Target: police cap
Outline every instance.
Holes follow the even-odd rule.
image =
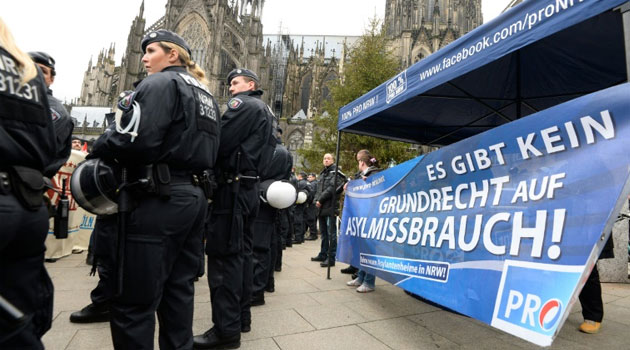
[[[300,171],[299,174],[301,176],[304,178],[308,177],[307,176],[307,173],[304,171]]]
[[[52,69],[52,75],[55,75],[55,60],[48,54],[44,52],[38,51],[36,52],[29,52],[29,55],[34,62],[37,63],[41,64]]]
[[[145,52],[148,45],[154,42],[168,42],[173,43],[183,48],[187,51],[189,55],[192,55],[191,50],[187,43],[182,37],[175,33],[171,31],[164,29],[158,29],[160,30],[153,31],[148,34],[142,39],[141,46],[143,52]]]
[[[229,86],[231,82],[235,77],[239,76],[243,76],[248,77],[252,79],[257,83],[259,83],[259,79],[257,75],[252,71],[251,70],[238,68],[233,70],[229,73],[227,77],[227,82]]]

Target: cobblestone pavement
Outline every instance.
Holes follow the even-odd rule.
[[[242,349],[322,350],[331,349],[356,350],[387,349],[531,349],[537,346],[469,318],[449,312],[410,297],[397,287],[378,279],[375,293],[360,294],[345,284],[349,277],[338,272],[347,264],[339,263],[331,271],[331,280],[326,279],[326,269],[309,259],[319,251],[319,241],[308,242],[285,249],[283,271],[276,273],[276,292],[265,295],[266,305],[252,308],[252,332],[242,334]],[[90,267],[85,264],[86,253],[72,255],[46,265],[55,285],[54,319],[52,329],[42,338],[47,349],[113,349],[108,323],[86,324],[73,324],[69,322],[69,314],[90,303],[89,292],[96,286],[97,277],[89,277]],[[606,283],[603,287],[605,307],[605,315],[601,332],[595,335],[580,334],[577,329],[582,320],[578,302],[550,349],[630,349],[630,285]],[[195,285],[196,291],[193,334],[201,333],[212,325],[207,281],[204,276]]]

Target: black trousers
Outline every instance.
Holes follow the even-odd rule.
[[[251,314],[250,309],[251,303],[253,276],[252,256],[253,246],[253,224],[258,211],[258,185],[247,188],[241,187],[238,194],[236,210],[233,206],[233,194],[228,185],[218,189],[215,199],[210,229],[207,235],[206,247],[207,261],[207,274],[212,307],[212,318],[214,327],[222,337],[227,337],[240,334],[241,324],[251,324]]]
[[[306,207],[305,214],[305,220],[306,222],[305,229],[305,233],[307,228],[309,231],[309,235],[312,236],[316,236],[318,235],[317,224],[317,210],[318,210],[315,204],[311,203]]]
[[[97,285],[91,292],[90,297],[93,304],[99,306],[109,307],[114,292],[113,277],[115,273],[115,265],[116,253],[115,251],[118,227],[117,226],[117,215],[98,215],[96,221],[92,235],[93,243],[93,250],[96,261],[99,281]]]
[[[111,298],[111,331],[115,349],[153,349],[156,311],[159,323],[159,348],[164,349],[192,349],[192,327],[194,288],[194,279],[199,269],[200,256],[202,252],[201,239],[206,212],[207,202],[201,189],[188,184],[171,184],[171,195],[169,201],[154,197],[147,197],[138,201],[138,205],[131,213],[126,227],[125,258],[122,296]]]
[[[261,204],[257,217],[254,221],[253,230],[254,234],[253,241],[253,282],[252,295],[263,295],[268,282],[270,270],[274,270],[271,264],[271,246],[274,233],[274,224],[276,213],[275,209],[266,204]]]
[[[53,286],[50,278],[44,266],[45,239],[48,232],[48,212],[43,204],[37,211],[30,211],[24,208],[12,194],[0,194],[0,221],[2,225],[0,232],[0,295],[30,318],[26,322],[18,326],[9,320],[0,318],[0,349],[44,349],[40,339],[51,326],[52,320],[53,294]]]
[[[295,205],[294,214],[294,226],[295,242],[304,242],[305,222],[305,204],[299,204]]]
[[[601,287],[597,265],[595,265],[592,270],[579,296],[580,303],[582,307],[582,314],[584,319],[597,322],[601,322],[603,318],[603,304]]]
[[[319,255],[324,257],[328,257],[328,252],[330,247],[330,256],[331,260],[335,259],[336,250],[337,242],[337,232],[335,218],[334,216],[320,216],[318,217],[321,234],[321,247]],[[330,237],[330,243],[329,240],[329,235]]]
[[[276,219],[274,220],[272,236],[271,242],[270,257],[270,267],[268,275],[267,285],[265,286],[275,288],[275,280],[274,276],[275,268],[281,268],[282,264],[281,258],[282,256],[282,246],[279,234],[279,226],[278,215],[276,215]]]

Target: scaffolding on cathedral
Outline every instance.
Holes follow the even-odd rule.
[[[286,70],[289,53],[292,48],[291,38],[289,34],[282,34],[282,25],[280,23],[277,37],[271,64],[272,74],[273,79],[271,83],[273,92],[272,97],[272,102],[274,113],[278,118],[282,117],[283,98],[286,75]]]

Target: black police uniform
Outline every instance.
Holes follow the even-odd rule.
[[[308,201],[307,207],[305,211],[305,218],[306,224],[305,231],[308,227],[309,235],[304,239],[309,240],[316,240],[318,236],[317,223],[317,218],[318,208],[317,208],[314,200],[314,196],[317,189],[317,180],[313,180],[312,182],[309,182],[309,186],[310,186],[313,193],[313,197]]]
[[[109,321],[110,317],[109,311],[111,299],[114,295],[115,282],[114,284],[116,255],[117,221],[117,214],[111,215],[98,215],[92,232],[94,261],[97,267],[99,281],[96,287],[91,291],[90,295],[91,303],[79,311],[73,312],[70,316],[70,321],[74,323],[83,323],[102,322]]]
[[[294,226],[295,238],[293,243],[300,244],[304,242],[305,238],[304,238],[306,222],[306,209],[308,200],[312,198],[313,194],[311,188],[306,179],[302,178],[303,179],[297,181],[297,192],[304,192],[307,196],[307,200],[303,203],[299,204],[295,203],[294,214]]]
[[[44,266],[45,239],[48,231],[48,212],[43,203],[44,176],[51,177],[59,170],[50,166],[66,160],[70,152],[63,154],[57,148],[55,132],[47,98],[45,96],[46,87],[41,73],[25,85],[21,86],[16,60],[0,46],[0,221],[2,225],[0,232],[0,295],[26,315],[26,319],[19,323],[7,318],[5,313],[0,310],[0,349],[42,349],[41,336],[50,328],[52,320],[53,286]]]
[[[251,321],[250,307],[253,272],[252,263],[252,225],[258,211],[259,203],[259,184],[257,176],[265,165],[271,161],[275,144],[272,132],[274,127],[274,118],[269,108],[260,98],[262,90],[240,92],[228,101],[228,108],[221,118],[221,141],[215,170],[219,185],[214,199],[211,222],[212,228],[208,235],[206,243],[207,263],[207,274],[211,295],[213,327],[203,335],[195,337],[195,346],[203,347],[220,339],[236,344],[240,341],[241,328],[248,328]]]
[[[159,194],[141,190],[133,191],[135,208],[129,215],[126,232],[122,294],[111,301],[111,326],[113,342],[116,348],[136,349],[153,348],[155,321],[154,315],[156,310],[160,324],[159,348],[192,348],[193,285],[202,252],[201,240],[206,212],[207,201],[201,188],[193,185],[193,175],[214,167],[219,141],[219,112],[216,102],[207,89],[180,66],[169,66],[159,72],[150,75],[139,83],[135,91],[119,101],[119,108],[123,109],[122,122],[127,126],[134,112],[140,112],[140,122],[137,136],[119,133],[113,124],[95,143],[90,157],[118,160],[132,174],[151,163],[161,174]],[[170,177],[162,172],[167,164]]]
[[[272,207],[266,203],[261,201],[259,211],[254,223],[253,230],[254,234],[253,241],[253,274],[252,305],[260,305],[264,304],[264,292],[267,287],[275,262],[272,259],[271,251],[272,247],[272,242],[277,242],[277,237],[274,241],[275,232],[274,225],[277,213],[277,209]],[[288,180],[291,174],[292,162],[292,158],[290,153],[282,144],[278,143],[275,149],[272,160],[261,174],[261,180]]]
[[[68,157],[67,156],[64,159],[63,155],[69,155],[70,154],[72,133],[74,125],[69,114],[61,102],[61,101],[54,97],[51,89],[47,87],[47,96],[51,115],[55,129],[58,154],[57,155],[57,161],[49,165],[50,168],[58,169],[64,164]],[[29,54],[34,61],[35,62],[46,66],[52,69],[53,75],[55,70],[55,60],[46,53],[42,52],[30,52]]]

